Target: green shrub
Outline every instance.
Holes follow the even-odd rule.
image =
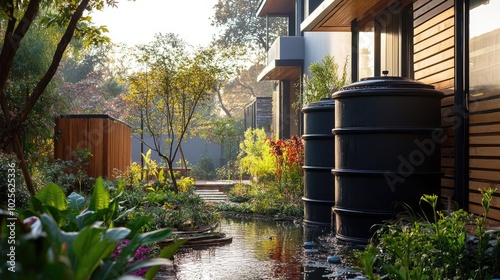
[[[238,156],[240,170],[242,174],[246,173],[251,175],[253,179],[259,182],[266,182],[273,181],[275,177],[276,167],[276,163],[275,159],[271,154],[272,149],[267,143],[267,136],[264,129],[248,129],[244,134],[244,139],[242,143],[240,143],[240,152]]]
[[[376,234],[367,249],[358,253],[357,258],[360,264],[360,270],[371,279],[460,279],[490,279],[494,276],[500,276],[500,248],[500,231],[486,231],[486,220],[492,195],[496,191],[490,189],[482,192],[483,196],[483,207],[486,211],[482,217],[476,217],[462,210],[450,212],[437,210],[437,196],[423,195],[422,201],[431,205],[433,209],[434,217],[430,217],[424,220],[413,220],[407,221],[401,220],[397,223],[383,226]],[[476,228],[472,233],[469,229],[472,225]]]
[[[190,192],[194,192],[195,188],[195,182],[194,178],[190,177],[183,177],[177,181],[177,184],[179,192],[183,192],[185,193]]]
[[[77,280],[100,279],[118,279],[139,269],[161,265],[171,265],[170,259],[182,242],[177,243],[162,250],[160,258],[130,262],[139,249],[170,237],[172,229],[162,229],[151,232],[139,233],[139,229],[143,227],[149,220],[141,217],[132,221],[125,227],[114,227],[114,221],[129,210],[119,210],[119,195],[111,199],[110,194],[99,177],[94,186],[92,195],[87,202],[84,197],[74,193],[66,197],[62,188],[53,183],[48,185],[31,198],[29,210],[23,212],[20,216],[16,217],[5,211],[0,211],[0,252],[6,252],[10,249],[7,238],[15,231],[16,240],[15,253],[16,259],[13,263],[5,253],[0,255],[0,272],[11,273],[9,279],[73,279]],[[146,274],[146,279],[152,279],[157,272],[155,268]],[[123,240],[129,240],[123,245]]]
[[[257,193],[256,188],[251,185],[247,184],[235,184],[228,192],[228,196],[230,201],[235,202],[244,202],[248,201],[254,197],[255,197]]]
[[[191,176],[199,180],[211,180],[216,178],[216,173],[214,164],[211,157],[209,157],[205,152],[200,158],[198,164],[195,165],[192,169],[190,173]]]

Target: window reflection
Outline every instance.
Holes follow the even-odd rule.
[[[360,50],[359,57],[359,78],[374,77],[374,32],[372,27],[371,30],[362,32],[359,33],[359,52]]]
[[[500,20],[498,20],[498,11],[500,11],[500,0],[476,0],[470,1],[470,5],[469,52],[469,82],[472,95],[479,94],[482,87],[500,86]]]

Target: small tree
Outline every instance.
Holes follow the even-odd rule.
[[[217,86],[220,76],[224,74],[224,68],[217,63],[218,54],[212,49],[201,49],[193,51],[189,50],[187,45],[174,34],[159,34],[153,43],[139,47],[139,61],[148,65],[148,72],[135,74],[130,80],[131,86],[127,99],[142,115],[145,131],[152,137],[153,143],[151,148],[166,162],[175,192],[178,190],[175,175],[173,169],[174,161],[181,148],[182,141],[186,138],[191,121],[196,118],[197,108],[204,105],[213,97],[213,93]]]
[[[304,86],[302,98],[302,104],[294,104],[298,110],[301,105],[306,106],[311,103],[321,100],[323,98],[330,98],[333,93],[349,83],[347,76],[347,66],[348,62],[346,57],[341,74],[340,71],[340,66],[335,61],[335,57],[327,55],[319,62],[314,62],[309,66],[310,76],[305,76],[304,81]]]

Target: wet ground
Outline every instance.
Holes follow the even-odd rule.
[[[205,279],[305,279],[311,280],[318,279],[366,279],[353,269],[352,246],[336,240],[329,229],[322,228],[304,227],[299,223],[291,221],[278,221],[231,219],[224,219],[220,227],[220,231],[233,238],[232,243],[226,245],[201,249],[184,249],[177,253],[174,261],[175,267],[175,276],[170,279],[186,280]],[[331,263],[327,259],[335,254],[340,257],[340,263]]]

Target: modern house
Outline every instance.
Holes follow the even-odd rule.
[[[270,132],[272,121],[272,97],[256,97],[253,101],[244,108],[244,127],[245,131],[250,128],[255,129],[262,128],[268,133]]]
[[[300,94],[304,75],[308,73],[308,67],[312,62],[319,61],[326,55],[332,55],[340,65],[348,57],[350,45],[348,40],[351,36],[347,33],[316,32],[305,33],[301,31],[300,25],[304,18],[318,6],[321,1],[285,0],[262,0],[256,14],[267,19],[271,17],[286,17],[288,22],[288,36],[280,36],[273,42],[268,42],[269,47],[267,51],[267,64],[258,77],[258,81],[267,80],[277,81],[277,88],[273,95],[273,121],[271,131],[278,137],[282,139],[289,138],[293,135],[299,135],[303,134],[302,115],[301,110],[292,105],[300,101]]]
[[[300,97],[292,88],[309,64],[306,58],[308,44],[314,44],[325,49],[325,53],[334,53],[336,48],[348,45],[351,76],[353,82],[369,76],[381,76],[383,71],[388,71],[390,76],[403,76],[431,85],[446,95],[441,102],[442,127],[446,134],[446,141],[441,144],[441,197],[457,203],[459,207],[476,214],[482,214],[480,189],[491,187],[497,189],[492,201],[489,216],[492,225],[500,225],[500,31],[500,22],[495,13],[500,10],[499,1],[477,0],[374,0],[370,1],[360,0],[289,0],[264,0],[259,7],[259,16],[271,16],[285,10],[290,16],[295,14],[297,28],[294,35],[302,35],[303,38],[278,38],[269,51],[268,67],[262,72],[261,79],[280,80],[280,99],[283,104]],[[319,41],[307,40],[315,36],[326,38],[341,36],[342,40],[331,45],[329,40]],[[288,53],[304,45],[305,52]],[[281,117],[287,113],[286,108],[281,107]],[[294,10],[284,8],[294,6]],[[300,130],[294,127],[290,131]]]

